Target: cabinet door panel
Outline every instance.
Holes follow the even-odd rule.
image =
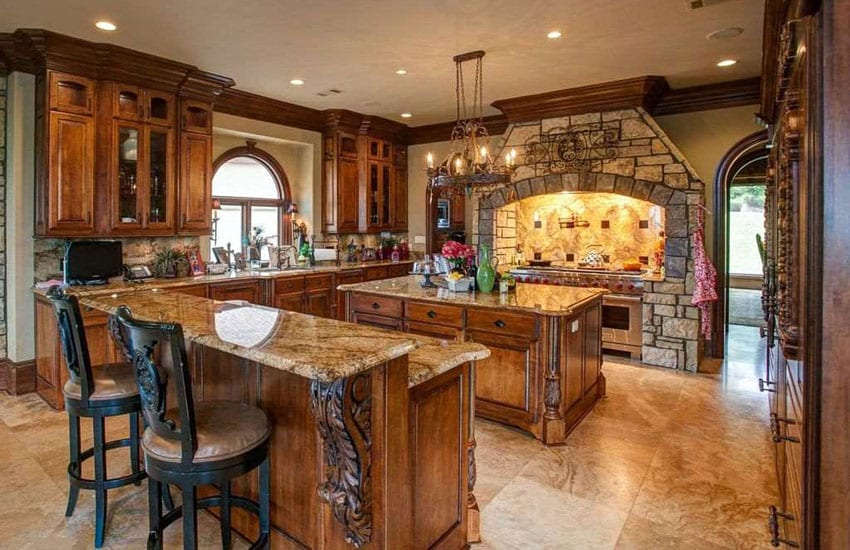
[[[490,349],[491,354],[489,358],[476,362],[476,408],[483,416],[497,420],[524,423],[531,423],[535,421],[537,410],[535,384],[535,370],[538,360],[537,342],[509,337],[485,332],[472,330],[467,332],[468,340],[483,344]]]
[[[352,232],[357,231],[358,225],[358,203],[359,173],[356,161],[340,159],[338,165],[338,194],[336,207],[337,209],[338,232]]]
[[[146,163],[144,143],[144,125],[115,119],[112,124],[112,150],[110,154],[112,158],[112,190],[111,194],[112,200],[112,233],[137,232],[143,227],[143,189],[146,179],[144,167]]]
[[[184,132],[181,137],[180,156],[180,176],[179,189],[180,219],[178,228],[181,233],[194,234],[208,234],[211,229],[211,210],[212,206],[211,197],[211,152],[212,140],[211,136]]]
[[[331,288],[321,289],[308,291],[306,295],[305,313],[316,316],[327,318],[332,318],[333,300],[333,292]]]
[[[175,109],[175,96],[169,93],[152,90],[145,90],[144,98],[145,100],[145,118],[148,123],[165,126],[173,126]]]
[[[275,295],[274,306],[278,309],[300,313],[304,313],[304,292],[297,292],[295,293],[284,293]]]
[[[93,209],[94,205],[94,124],[92,117],[53,112],[49,119],[48,171],[49,203],[49,230],[74,234],[88,234],[94,231]]]
[[[93,103],[95,84],[93,80],[80,76],[52,71],[48,71],[49,89],[49,102],[50,110],[77,114],[92,115],[94,107]]]
[[[597,305],[586,309],[583,317],[583,326],[581,331],[584,335],[584,393],[586,394],[592,391],[596,391],[596,386],[601,370],[601,306]]]
[[[113,83],[111,88],[112,92],[113,117],[124,120],[135,121],[144,121],[144,108],[143,91],[137,86]]]
[[[146,185],[144,189],[146,200],[144,211],[144,225],[148,233],[167,234],[173,232],[174,226],[174,212],[176,191],[174,183],[175,163],[173,139],[173,131],[163,127],[148,125],[145,130],[145,181]]]
[[[395,193],[393,218],[395,231],[403,232],[408,230],[408,183],[407,170],[403,169],[395,168],[394,175],[394,189]]]

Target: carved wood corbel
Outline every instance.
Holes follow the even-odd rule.
[[[345,541],[359,548],[370,541],[372,533],[372,489],[371,485],[372,419],[372,390],[371,377],[368,372],[327,383],[314,380],[311,385],[311,407],[323,443],[324,469],[325,475],[317,490],[319,497],[331,507],[335,519],[343,525]]]

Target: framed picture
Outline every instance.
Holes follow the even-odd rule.
[[[190,272],[192,276],[204,275],[204,263],[202,259],[199,247],[187,247],[186,253],[189,263]]]
[[[231,261],[230,254],[228,250],[223,247],[214,247],[212,250],[214,256],[217,263],[223,264],[229,266]]]
[[[244,257],[241,252],[235,252],[234,255],[234,266],[237,271],[244,270],[246,266],[246,262]]]

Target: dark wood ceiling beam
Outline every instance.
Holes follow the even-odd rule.
[[[270,98],[233,88],[224,91],[216,100],[214,104],[214,111],[251,119],[263,121],[297,128],[315,131],[321,131],[323,125],[322,112],[318,110]]]
[[[751,78],[672,90],[663,96],[652,112],[653,115],[666,115],[733,107],[758,104],[760,99],[761,85],[760,77]]]
[[[408,128],[407,136],[408,134],[407,145],[413,145],[444,141],[448,141],[456,121],[446,122]],[[491,136],[498,136],[504,133],[509,123],[507,118],[503,115],[488,116],[484,118],[484,124]]]

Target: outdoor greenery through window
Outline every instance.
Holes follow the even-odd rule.
[[[729,274],[762,276],[762,264],[756,241],[756,233],[764,237],[764,219],[765,185],[734,185],[730,187],[729,214]]]
[[[233,251],[245,253],[250,243],[250,236],[256,233],[255,228],[260,228],[263,236],[267,238],[270,245],[278,245],[281,234],[284,202],[281,191],[281,175],[274,174],[267,165],[249,156],[240,156],[228,160],[219,166],[213,177],[212,186],[213,197],[220,200],[221,208],[213,213],[218,219],[211,244],[212,247],[230,247]],[[263,260],[268,258],[268,247],[262,247],[261,252]]]

